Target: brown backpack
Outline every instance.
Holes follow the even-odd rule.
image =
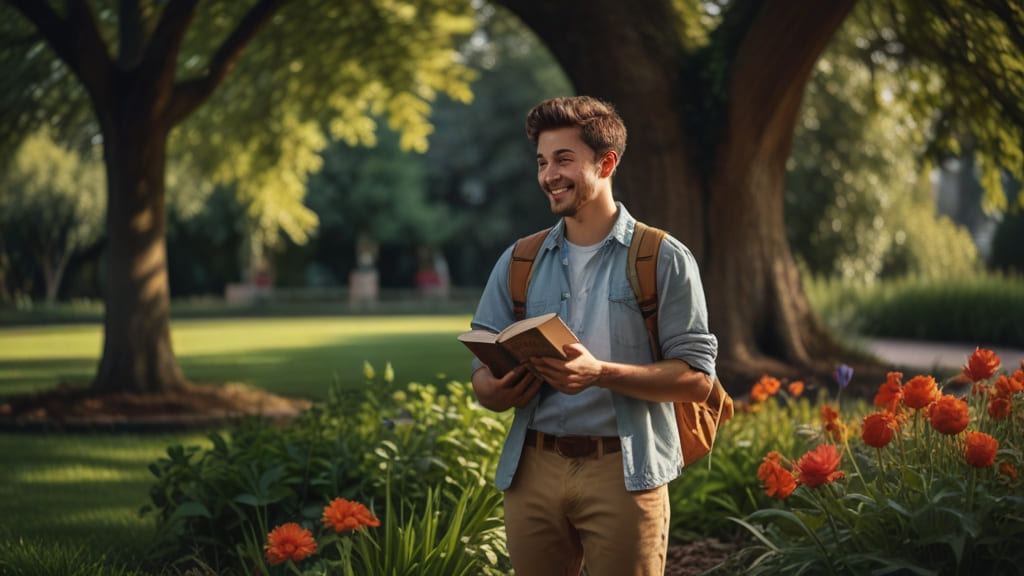
[[[666,232],[637,221],[635,227],[627,262],[627,273],[647,329],[650,343],[655,361],[662,359],[658,327],[657,263],[659,249]],[[703,403],[674,402],[674,411],[679,432],[684,466],[689,466],[711,452],[718,427],[733,416],[733,401],[716,376],[709,396]],[[519,320],[525,317],[526,296],[534,261],[544,240],[549,233],[550,228],[520,239],[515,245],[509,271],[509,284],[515,317]]]

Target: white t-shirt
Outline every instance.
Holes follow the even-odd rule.
[[[598,359],[608,359],[611,353],[609,309],[609,291],[610,279],[606,277],[611,272],[608,266],[602,267],[598,262],[602,254],[606,256],[610,253],[604,249],[609,239],[590,246],[578,246],[566,241],[566,253],[563,262],[568,274],[570,293],[567,303],[567,324],[589,351]],[[530,427],[552,435],[581,435],[618,436],[612,393],[606,389],[593,386],[576,395],[566,395],[544,385],[541,400]],[[604,267],[603,277],[597,277]]]

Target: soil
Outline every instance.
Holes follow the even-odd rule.
[[[688,544],[670,546],[668,550],[665,576],[698,576],[722,562],[726,557],[739,550],[739,544],[724,542],[712,538]]]

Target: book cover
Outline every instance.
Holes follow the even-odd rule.
[[[471,350],[478,359],[489,367],[496,377],[501,377],[516,366],[526,361],[533,356],[564,358],[563,345],[579,342],[575,335],[555,312],[514,322],[498,334],[483,330],[470,330],[459,335],[458,339]]]

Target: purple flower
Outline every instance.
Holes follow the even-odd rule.
[[[841,364],[834,373],[834,377],[839,385],[840,389],[847,387],[852,378],[853,372],[853,368],[845,364]]]

